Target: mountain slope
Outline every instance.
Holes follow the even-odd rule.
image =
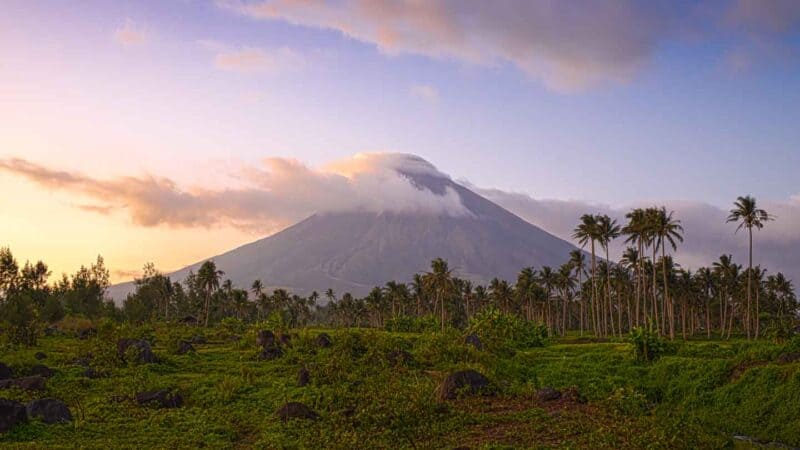
[[[256,279],[260,279],[269,287],[284,287],[301,294],[332,288],[338,293],[350,292],[355,295],[365,295],[372,287],[390,280],[409,281],[414,273],[427,270],[432,259],[439,257],[446,259],[457,275],[484,284],[495,276],[513,280],[521,268],[528,266],[558,265],[566,261],[573,245],[542,230],[444,176],[431,173],[397,170],[420,190],[428,190],[439,196],[451,190],[458,194],[465,211],[459,215],[427,212],[381,212],[353,211],[316,214],[276,234],[211,258],[237,286],[247,287]],[[110,295],[119,302],[132,288],[131,282],[111,287]],[[196,272],[202,261],[171,274],[172,280],[183,280],[191,269]]]

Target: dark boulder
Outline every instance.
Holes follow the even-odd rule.
[[[469,334],[471,335],[467,335],[465,339],[465,343],[472,346],[477,350],[481,351],[485,348],[484,347],[480,339],[477,335],[473,334]]]
[[[316,412],[304,404],[297,402],[289,402],[280,407],[276,412],[276,414],[282,421],[286,422],[291,419],[300,419],[315,420],[320,417]]]
[[[177,351],[177,354],[182,355],[188,353],[197,351],[195,349],[190,342],[184,341],[180,341],[179,344]]]
[[[400,349],[389,351],[386,358],[391,366],[395,366],[407,364],[413,362],[413,356],[408,352],[404,350]]]
[[[179,394],[164,390],[160,390],[156,391],[150,391],[137,393],[135,396],[135,400],[138,404],[143,405],[151,404],[163,408],[177,408],[183,405],[183,398]]]
[[[29,377],[18,378],[12,379],[0,380],[0,389],[5,389],[14,388],[27,391],[37,391],[44,390],[45,386],[45,378],[38,376],[31,376]]]
[[[465,370],[452,373],[445,379],[439,387],[437,392],[439,400],[449,400],[457,398],[460,394],[473,395],[489,392],[489,380],[484,376],[478,372],[473,370]]]
[[[546,402],[558,400],[562,398],[562,393],[559,391],[551,387],[546,387],[537,391],[536,394],[537,399],[541,402]]]
[[[199,345],[200,344],[206,344],[207,341],[205,337],[201,335],[195,335],[190,339],[190,343]]]
[[[2,380],[9,379],[14,377],[14,373],[12,369],[4,363],[0,362],[0,380]]]
[[[327,348],[331,346],[332,345],[332,341],[329,335],[328,334],[323,332],[318,335],[315,340],[315,345],[318,347],[323,348]]]
[[[187,315],[179,319],[178,322],[187,325],[198,325],[199,322],[197,318],[191,315]]]
[[[40,351],[35,353],[34,358],[37,360],[43,360],[47,358],[47,355],[44,353]]]
[[[29,369],[29,374],[32,375],[44,377],[46,378],[54,375],[55,371],[47,366],[42,364],[36,364]]]
[[[268,347],[263,349],[259,354],[258,358],[261,360],[273,360],[279,358],[284,354],[280,347],[276,346]]]
[[[263,348],[275,346],[276,338],[273,332],[269,330],[261,330],[257,333],[256,340],[256,344]]]
[[[59,400],[51,398],[45,398],[43,399],[33,400],[27,404],[26,408],[28,419],[38,419],[47,424],[51,424],[66,423],[72,421],[72,416],[70,411],[66,404]]]
[[[97,331],[95,328],[87,328],[83,329],[79,329],[77,333],[77,337],[82,340],[86,340],[92,336],[96,335]]]
[[[16,401],[3,398],[0,398],[0,433],[8,431],[18,424],[25,422],[27,420],[26,407],[21,403]]]
[[[309,371],[305,368],[301,368],[298,372],[298,381],[297,383],[298,387],[303,387],[307,385],[309,383],[310,379],[310,375]]]
[[[118,356],[124,361],[127,353],[130,348],[134,348],[136,351],[136,361],[142,363],[156,363],[157,359],[152,351],[152,348],[149,342],[137,339],[119,339],[117,346]]]

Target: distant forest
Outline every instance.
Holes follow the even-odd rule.
[[[584,249],[571,252],[560,267],[523,267],[514,281],[495,278],[485,286],[458,277],[443,258],[432,260],[429,272],[415,274],[409,284],[392,280],[373,289],[365,298],[356,298],[349,293],[315,292],[303,297],[279,288],[269,292],[263,280],[254,280],[248,288],[234,286],[210,260],[184,280],[174,282],[149,263],[120,308],[104,296],[110,279],[102,257],[88,267],[82,267],[74,274],[51,282],[48,266],[43,262],[19,264],[9,248],[0,248],[0,305],[7,336],[14,342],[32,344],[45,328],[68,317],[101,318],[138,323],[150,321],[180,321],[206,327],[231,317],[244,322],[271,321],[287,328],[318,324],[348,327],[381,327],[401,331],[467,326],[477,314],[494,309],[543,326],[550,335],[563,335],[571,330],[603,337],[624,335],[638,327],[646,327],[672,339],[698,336],[730,338],[734,334],[756,339],[767,334],[779,338],[792,334],[797,326],[798,304],[792,282],[779,272],[772,273],[752,263],[753,233],[775,218],[757,206],[754,197],[738,197],[728,219],[750,244],[750,258],[744,266],[723,254],[708,267],[685,270],[671,255],[684,239],[680,220],[664,207],[631,210],[626,216],[627,223],[621,224],[605,215],[584,214],[574,230],[575,241]],[[618,262],[609,259],[609,244],[619,238],[629,244]]]

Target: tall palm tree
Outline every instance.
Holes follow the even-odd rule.
[[[672,247],[673,251],[677,250],[677,241],[683,242],[683,238],[682,234],[683,230],[679,220],[673,218],[673,211],[667,212],[666,207],[661,207],[658,211],[657,219],[654,228],[656,239],[656,247],[661,246],[662,260],[662,268],[664,288],[664,299],[668,308],[669,328],[670,338],[674,340],[674,307],[669,295],[669,290],[666,253],[666,247],[667,243]]]
[[[754,197],[748,195],[738,197],[734,204],[734,208],[730,210],[730,214],[727,219],[727,222],[738,222],[737,233],[741,228],[746,228],[748,232],[749,242],[749,256],[747,286],[747,302],[745,318],[747,338],[750,339],[750,317],[752,289],[751,290],[752,279],[753,257],[753,228],[761,229],[767,221],[773,220],[773,216],[763,209],[758,208]],[[758,338],[759,322],[756,318],[756,336]],[[756,317],[758,317],[758,311],[756,311]]]
[[[585,255],[583,250],[571,250],[569,261],[576,273],[578,284],[578,291],[580,294],[580,317],[579,321],[580,325],[580,335],[583,335],[584,328],[585,306],[584,297],[582,294],[582,288],[583,282],[582,278],[585,271]]]
[[[592,294],[591,299],[592,321],[593,329],[596,334],[600,334],[599,321],[596,300],[597,295],[596,276],[596,260],[595,243],[598,237],[597,228],[597,216],[589,214],[585,214],[581,216],[579,224],[573,231],[573,238],[577,240],[583,249],[590,242],[591,260]]]
[[[439,303],[441,310],[441,326],[443,332],[445,330],[446,316],[445,299],[450,297],[453,293],[455,289],[455,283],[452,275],[452,271],[449,267],[447,261],[441,258],[435,258],[431,264],[431,271],[426,273],[423,277],[424,284],[429,291],[433,292],[437,303]]]
[[[203,290],[205,294],[205,327],[208,327],[209,323],[210,301],[212,295],[220,286],[219,280],[224,275],[223,271],[217,269],[215,264],[211,259],[203,263],[197,273],[197,277],[201,290]]]
[[[625,243],[635,243],[636,247],[637,256],[635,264],[636,288],[636,316],[634,322],[638,327],[640,316],[640,305],[643,294],[644,284],[643,264],[644,248],[647,230],[647,218],[646,211],[641,208],[636,208],[625,215],[628,222],[620,231],[627,236]]]
[[[561,324],[560,329],[562,336],[566,334],[569,303],[570,296],[575,287],[576,280],[572,274],[573,269],[572,264],[568,262],[560,266],[557,276],[556,285],[561,292],[562,296]]]
[[[527,320],[532,320],[533,315],[532,312],[533,290],[529,288],[531,284],[535,282],[535,270],[531,267],[524,267],[518,275],[515,291],[519,297],[519,301],[525,310],[525,316]]]
[[[711,324],[710,313],[711,291],[713,284],[713,276],[711,270],[707,267],[700,267],[695,274],[695,281],[702,290],[703,294],[706,324],[705,326],[708,338],[711,339]]]
[[[597,234],[600,245],[605,250],[606,260],[610,265],[609,247],[611,241],[620,235],[621,228],[617,224],[616,220],[606,215],[602,215],[597,218]],[[613,320],[613,312],[611,298],[611,271],[606,271],[606,293],[607,311],[610,317],[612,331],[614,327]],[[621,314],[621,308],[618,308],[618,314]],[[621,330],[619,330],[620,334],[621,337]]]
[[[551,307],[552,291],[556,286],[558,275],[550,266],[543,266],[539,272],[539,280],[545,292],[545,309],[546,321],[548,328],[552,331],[553,326],[552,325]]]
[[[258,311],[258,317],[260,321],[262,314],[263,306],[260,301],[263,295],[263,291],[264,287],[262,282],[259,278],[253,281],[251,287],[251,291],[253,294],[258,306],[259,306]]]

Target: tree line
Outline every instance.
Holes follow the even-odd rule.
[[[702,335],[728,338],[738,332],[748,338],[760,338],[766,325],[772,333],[791,333],[797,319],[798,305],[792,282],[781,273],[769,274],[753,262],[753,232],[775,218],[757,206],[753,197],[738,197],[727,220],[746,232],[750,251],[746,268],[725,253],[709,266],[691,270],[681,267],[673,256],[684,237],[680,220],[664,207],[638,208],[627,213],[624,225],[605,215],[584,214],[572,234],[581,250],[573,250],[559,267],[522,268],[513,282],[497,278],[483,285],[458,277],[445,259],[433,259],[429,271],[415,274],[410,283],[390,281],[360,299],[347,292],[340,296],[332,290],[301,296],[280,288],[269,291],[261,280],[255,280],[248,289],[236,287],[212,261],[206,261],[183,281],[173,281],[149,263],[120,308],[104,297],[110,279],[101,257],[93,264],[50,284],[50,273],[45,262],[27,263],[20,267],[8,248],[0,249],[0,300],[4,317],[15,340],[25,343],[35,339],[36,325],[53,323],[70,314],[90,318],[104,317],[135,322],[179,320],[208,326],[229,317],[245,321],[276,320],[288,328],[315,323],[339,326],[386,327],[400,320],[424,320],[441,328],[466,326],[475,315],[491,308],[545,325],[551,335],[563,335],[570,331],[593,334],[600,337],[619,336],[646,325],[671,338]],[[611,261],[608,247],[617,238],[629,244],[618,261]]]

